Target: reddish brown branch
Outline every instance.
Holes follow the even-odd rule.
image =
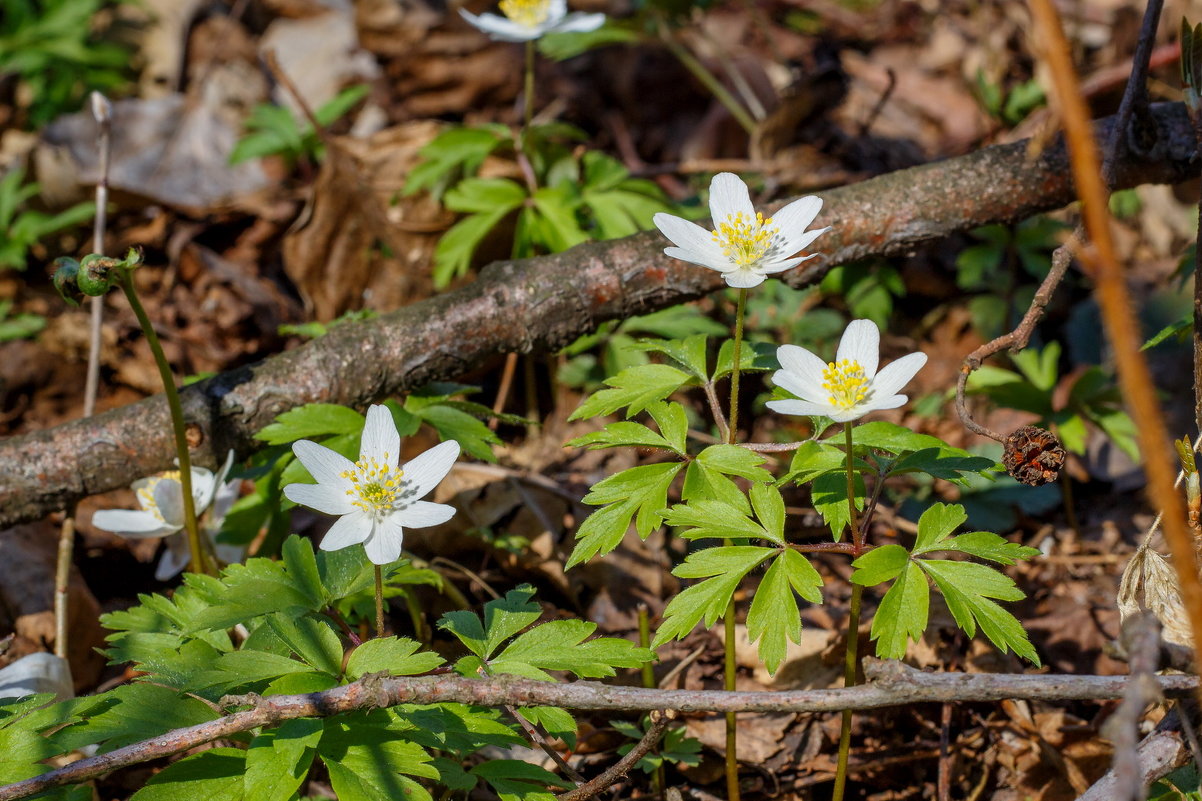
[[[251,437],[283,411],[304,403],[325,402],[361,407],[381,397],[460,375],[503,353],[559,349],[607,320],[622,319],[702,296],[722,286],[720,275],[664,256],[662,236],[653,231],[620,240],[583,245],[561,254],[494,264],[475,283],[366,322],[343,325],[307,345],[247,367],[237,368],[182,390],[185,414],[201,443],[193,451],[199,463],[217,464],[230,447],[243,456],[259,447]],[[822,193],[825,204],[819,223],[836,226],[823,238],[824,253],[786,276],[793,286],[812,285],[833,265],[869,256],[905,254],[918,245],[987,223],[1013,222],[1068,203],[1074,196],[1064,149],[1058,144],[1029,161],[1024,141],[889,174]],[[0,442],[0,528],[39,518],[85,496],[125,486],[133,479],[170,468],[173,456],[166,403],[158,396],[101,415]],[[1166,104],[1152,108],[1160,136],[1147,156],[1134,156],[1120,163],[1117,185],[1124,187],[1150,182],[1175,183],[1197,174],[1192,129],[1180,105]],[[1107,138],[1110,124],[1102,120],[1095,134]]]
[[[926,673],[897,662],[866,658],[862,664],[868,683],[849,688],[779,692],[747,692],[666,690],[604,685],[588,681],[560,684],[519,679],[472,680],[452,676],[396,677],[367,676],[356,682],[319,693],[265,697],[249,696],[224,699],[229,703],[251,704],[253,708],[84,759],[30,779],[0,787],[0,801],[13,801],[56,786],[81,782],[116,769],[174,754],[245,731],[301,717],[325,717],[350,711],[406,704],[461,703],[484,707],[523,706],[555,706],[570,709],[644,711],[670,709],[682,712],[829,712],[852,708],[861,710],[913,704],[965,701],[993,701],[1014,698],[1046,701],[1119,699],[1126,693],[1127,677],[1054,675]],[[1177,675],[1155,677],[1167,697],[1180,697],[1197,691],[1197,677]]]
[[[659,741],[673,716],[670,712],[660,711],[653,711],[651,715],[652,721],[650,728],[633,748],[618,762],[598,776],[574,789],[557,796],[557,801],[583,801],[601,793],[627,774],[651,749]]]

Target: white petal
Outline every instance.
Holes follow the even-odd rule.
[[[874,409],[868,404],[860,404],[847,409],[832,410],[828,415],[834,422],[843,423],[858,419],[862,417]]]
[[[827,404],[819,404],[801,400],[776,400],[767,402],[767,407],[780,414],[806,416],[831,416],[835,410]]]
[[[309,484],[293,483],[283,487],[283,493],[285,497],[299,504],[329,515],[347,515],[356,509],[351,500],[344,490],[338,489],[325,484]]]
[[[343,491],[350,488],[352,482],[340,474],[354,469],[354,463],[335,451],[307,440],[300,440],[292,444],[292,450],[316,481]]]
[[[175,479],[163,479],[154,486],[153,497],[157,508],[167,525],[172,526],[177,530],[184,526],[184,501],[182,487]]]
[[[403,539],[403,530],[399,521],[394,515],[384,519],[376,525],[374,533],[364,544],[366,553],[370,561],[378,565],[384,565],[396,561],[401,555]]]
[[[448,521],[454,516],[456,509],[449,505],[424,501],[418,501],[395,513],[398,520],[404,527],[415,528],[421,528],[439,525]]]
[[[556,33],[573,32],[581,33],[596,30],[604,24],[606,15],[602,13],[594,13],[590,14],[575,12],[566,16],[563,20],[552,26],[551,31]]]
[[[192,481],[192,494],[197,515],[207,508],[215,488],[214,477],[213,473],[206,468],[200,467],[191,467]]]
[[[698,254],[712,264],[729,262],[716,242],[711,232],[696,224],[676,216],[660,212],[653,216],[653,222],[661,232],[675,245],[682,249]]]
[[[765,279],[763,275],[753,270],[745,269],[737,269],[724,273],[723,277],[729,286],[742,289],[751,288],[760,285]]]
[[[786,242],[792,242],[799,241],[804,234],[807,227],[813,222],[823,205],[822,199],[816,196],[806,196],[787,205],[772,215],[773,222],[779,229]],[[785,249],[788,256],[796,252],[800,247],[794,247]]]
[[[726,221],[728,217],[741,213],[751,219],[755,219],[755,211],[750,199],[747,185],[733,173],[725,172],[717,174],[712,180],[710,187],[710,210],[715,227]]]
[[[893,395],[910,381],[914,376],[927,362],[926,354],[919,352],[915,352],[902,357],[892,362],[881,370],[872,383],[873,397],[884,397]],[[878,407],[876,408],[894,408],[894,407]]]
[[[870,379],[875,375],[879,359],[879,330],[874,322],[864,319],[852,321],[847,327],[841,339],[836,357],[837,361],[849,360],[857,362],[863,368],[866,378]]]
[[[460,446],[455,440],[448,440],[428,450],[406,463],[403,467],[406,486],[406,497],[412,501],[425,496],[447,475],[460,453]]]
[[[818,254],[782,260],[773,262],[761,263],[757,268],[759,272],[765,275],[774,274],[788,270],[807,260]]]
[[[194,496],[196,500],[198,514],[203,510],[209,508],[214,502],[216,497],[226,487],[225,480],[232,467],[234,459],[234,452],[231,448],[227,455],[227,459],[215,474],[210,475],[210,480],[206,491],[203,496],[196,494],[195,468],[193,472],[194,478]]]
[[[208,511],[208,528],[214,532],[219,531],[223,520],[236,500],[240,497],[241,480],[234,480],[226,483],[220,487],[214,495],[213,502]]]
[[[905,404],[908,400],[908,396],[897,394],[899,395],[884,396],[879,400],[872,400],[866,403],[863,411],[864,415],[871,411],[897,408]]]
[[[460,13],[465,20],[478,29],[488,34],[492,39],[500,41],[517,42],[527,41],[538,38],[541,34],[541,30],[520,25],[506,18],[490,13],[485,13],[478,16],[470,13],[461,8]]]
[[[158,563],[155,574],[155,579],[159,581],[166,581],[183,571],[190,562],[190,551],[186,537],[182,534],[165,538],[166,547]]]
[[[223,564],[228,565],[242,562],[245,556],[245,550],[243,546],[220,543],[215,544],[215,552],[217,557]]]
[[[714,259],[697,252],[680,248],[670,247],[665,249],[664,253],[670,257],[723,273],[729,272],[735,268],[733,264],[723,256]]]
[[[827,365],[821,358],[807,349],[795,345],[787,344],[780,346],[777,350],[777,358],[784,372],[792,374],[795,378],[805,385],[813,387],[816,393],[823,392],[824,375]],[[778,383],[777,378],[779,371],[772,379]]]
[[[809,402],[823,404],[829,403],[830,393],[819,385],[814,385],[804,382],[794,375],[783,371],[779,371],[772,377],[776,385],[788,391],[799,398]]]
[[[791,255],[805,249],[815,240],[821,235],[831,228],[826,226],[825,228],[807,231],[794,238],[786,238],[785,244],[781,246],[781,252]],[[809,258],[818,254],[811,254],[806,257]]]
[[[119,509],[101,510],[94,513],[91,519],[91,524],[97,528],[131,538],[144,538],[164,536],[179,530],[165,524],[150,512]]]
[[[363,542],[371,536],[373,527],[373,520],[368,515],[357,509],[349,513],[339,517],[326,533],[320,543],[320,549],[328,551],[337,550]]]
[[[371,405],[367,412],[365,425],[361,436],[360,459],[370,458],[391,467],[399,464],[400,454],[400,438],[395,423],[389,410],[384,405]]]

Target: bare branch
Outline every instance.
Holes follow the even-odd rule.
[[[724,285],[718,274],[663,256],[663,237],[651,231],[620,240],[582,245],[560,254],[492,264],[476,282],[369,321],[340,326],[309,344],[250,366],[238,368],[185,388],[181,393],[198,463],[219,464],[230,447],[243,456],[258,448],[252,436],[283,411],[304,403],[325,402],[361,407],[378,398],[458,376],[503,353],[558,349],[606,321],[648,312],[702,296]],[[1056,145],[1029,160],[1024,141],[881,176],[824,193],[824,220],[837,224],[823,239],[824,253],[785,276],[792,286],[816,283],[833,265],[869,256],[905,254],[920,244],[987,223],[1012,222],[1071,202],[1074,197],[1064,146]],[[0,528],[41,517],[83,497],[125,486],[133,479],[170,468],[173,457],[167,408],[161,395],[91,418],[0,442]],[[1154,149],[1119,163],[1118,186],[1152,182],[1175,183],[1197,174],[1192,128],[1179,103],[1152,107],[1159,134]],[[1099,122],[1095,134],[1109,137],[1110,121]]]
[[[651,749],[659,741],[673,716],[670,712],[653,711],[651,726],[637,744],[618,762],[592,780],[572,790],[556,796],[557,801],[583,801],[596,795],[613,785],[616,781],[626,775]]]
[[[483,707],[524,706],[555,706],[570,709],[638,711],[673,710],[680,712],[822,712],[961,701],[993,701],[1014,698],[1045,701],[1122,699],[1130,679],[1126,677],[1005,674],[929,674],[898,662],[864,658],[863,667],[868,683],[849,688],[779,692],[661,690],[607,685],[589,681],[559,684],[521,679],[472,680],[453,676],[395,677],[368,676],[356,682],[319,693],[225,699],[235,704],[252,704],[252,708],[72,763],[42,775],[0,788],[0,801],[13,801],[53,787],[84,781],[103,773],[180,752],[251,729],[301,717],[325,717],[350,711],[406,704],[461,703]],[[1165,697],[1187,696],[1198,688],[1198,677],[1179,675],[1155,677]]]

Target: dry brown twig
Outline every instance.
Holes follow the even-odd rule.
[[[461,703],[484,707],[523,706],[556,706],[568,709],[639,711],[674,710],[681,712],[830,712],[850,708],[861,710],[914,704],[966,701],[995,701],[1013,698],[1049,701],[1080,700],[1112,700],[1122,698],[1130,681],[1127,677],[1007,674],[947,674],[923,672],[898,662],[866,658],[863,663],[867,683],[850,688],[773,692],[667,690],[608,685],[587,681],[558,684],[521,679],[472,680],[448,675],[417,677],[382,677],[378,674],[323,692],[299,695],[223,698],[223,706],[250,704],[252,708],[83,759],[30,779],[0,787],[0,801],[14,801],[56,786],[81,782],[116,769],[175,754],[241,732],[301,717],[326,717],[350,711],[405,704]],[[1178,697],[1198,691],[1198,678],[1191,676],[1162,676],[1155,679],[1166,697]]]

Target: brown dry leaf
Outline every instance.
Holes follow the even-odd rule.
[[[16,636],[3,658],[5,665],[27,654],[53,648],[55,637],[54,601],[58,527],[48,520],[10,528],[0,533],[0,548],[5,556],[0,561],[0,629],[14,632]],[[104,657],[96,650],[104,646],[104,632],[99,623],[100,606],[76,567],[72,566],[68,586],[68,659],[76,689],[81,690],[95,685],[105,664]]]
[[[737,757],[739,761],[751,764],[762,765],[778,754],[784,746],[785,734],[793,725],[798,715],[791,713],[744,713],[737,716]],[[725,716],[721,714],[712,714],[701,718],[691,719],[686,722],[686,732],[688,736],[697,738],[703,745],[723,755],[726,749]]]
[[[331,142],[315,186],[305,223],[286,237],[282,246],[285,270],[301,292],[315,319],[327,322],[346,310],[363,307],[391,311],[431,292],[429,264],[439,236],[454,219],[426,194],[407,197],[401,194],[407,174],[419,161],[418,151],[442,129],[440,122],[420,121],[386,129],[365,140],[338,137]]]
[[[1123,571],[1117,601],[1121,621],[1146,609],[1152,612],[1160,622],[1162,627],[1161,636],[1165,641],[1192,648],[1192,640],[1189,621],[1185,611],[1175,570],[1166,557],[1147,547],[1141,547],[1132,557]]]

